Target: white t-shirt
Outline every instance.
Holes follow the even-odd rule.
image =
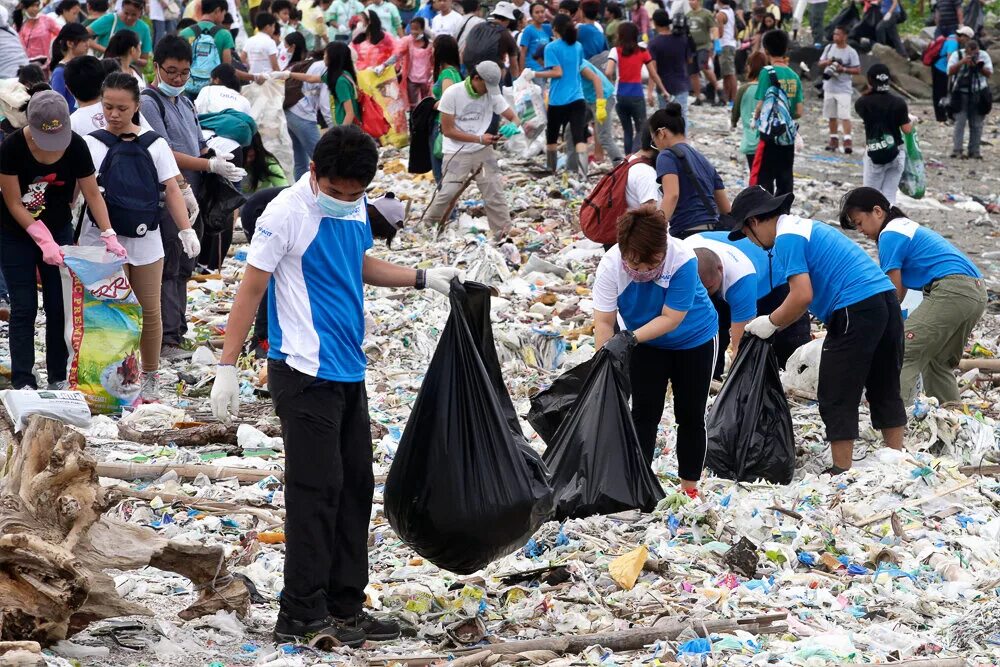
[[[127,250],[127,262],[135,267],[150,264],[165,256],[159,227],[140,238],[118,237],[118,241]],[[154,163],[160,183],[164,183],[180,174],[172,152],[165,139],[159,138],[150,145],[149,151]],[[100,236],[100,229],[93,223],[88,211],[80,237],[80,245],[103,245]],[[88,136],[85,139],[95,166],[99,170],[107,153],[107,147],[96,138]],[[162,215],[170,215],[165,207]],[[140,135],[152,130],[142,129]]]
[[[80,107],[70,115],[71,125],[72,130],[81,136],[85,137],[95,130],[102,129],[107,129],[107,125],[104,115],[102,103],[98,102],[94,104]],[[152,131],[151,127],[140,113],[140,128],[144,131]]]
[[[723,28],[720,41],[723,47],[731,46],[735,48],[738,44],[735,38],[735,14],[732,8],[723,5],[718,11],[722,13],[726,16],[726,22]]]
[[[444,93],[439,103],[439,112],[455,116],[456,129],[475,135],[483,135],[490,126],[493,113],[502,114],[510,107],[501,94],[492,98],[487,93],[481,96],[473,97],[467,92],[465,83],[459,83],[448,88]],[[456,141],[444,135],[442,147],[444,154],[456,153],[461,149],[463,153],[475,152],[486,146],[476,143],[468,143]]]
[[[656,170],[654,166],[646,164],[635,164],[629,167],[625,192],[627,205],[630,210],[637,208],[643,204],[652,201],[658,205],[663,197],[656,176]],[[630,162],[634,162],[639,158],[635,155],[628,158]]]
[[[278,57],[278,48],[277,44],[273,38],[265,33],[258,33],[246,41],[243,48],[247,56],[247,65],[250,73],[255,74],[272,72],[273,68],[270,61],[270,56]]]
[[[195,108],[198,114],[218,113],[229,109],[251,115],[251,102],[240,93],[221,85],[207,85],[199,93],[195,103]]]
[[[431,24],[431,32],[436,36],[446,34],[455,38],[465,21],[465,17],[454,10],[446,15],[439,13],[433,18]]]

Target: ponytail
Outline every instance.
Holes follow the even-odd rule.
[[[89,32],[81,23],[67,23],[60,30],[58,34],[53,40],[51,46],[51,50],[49,63],[51,68],[57,64],[64,58],[68,51],[70,42],[89,41]]]
[[[850,191],[842,198],[839,217],[841,227],[850,231],[857,227],[850,220],[851,214],[855,212],[872,213],[877,206],[887,213],[882,228],[892,220],[908,217],[901,209],[890,203],[883,193],[872,187],[859,187]]]
[[[561,14],[556,16],[552,23],[552,28],[567,45],[574,45],[577,41],[577,29],[569,15]]]

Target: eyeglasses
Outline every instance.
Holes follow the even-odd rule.
[[[160,71],[164,74],[170,77],[186,77],[190,75],[190,69],[179,70],[174,68],[167,68],[159,67]]]

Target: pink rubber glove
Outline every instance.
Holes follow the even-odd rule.
[[[29,235],[41,249],[44,262],[51,265],[60,266],[64,264],[63,254],[58,245],[54,240],[49,230],[42,221],[37,221],[30,225],[26,230]]]
[[[122,258],[127,257],[127,251],[118,241],[116,233],[112,230],[107,230],[101,233],[101,239],[104,243],[108,252],[110,252]]]

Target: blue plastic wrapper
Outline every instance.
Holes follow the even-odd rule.
[[[697,638],[685,642],[678,647],[678,655],[689,654],[701,654],[710,653],[712,650],[712,645],[710,640],[706,638]]]

